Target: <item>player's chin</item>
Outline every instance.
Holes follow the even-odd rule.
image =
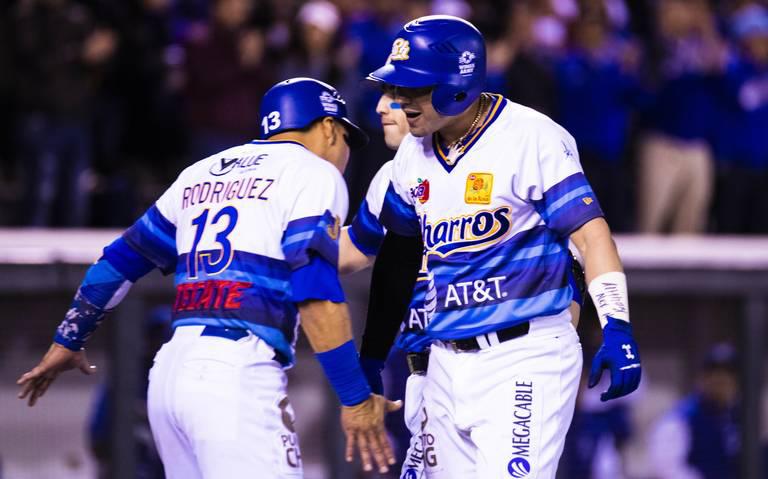
[[[429,135],[433,132],[423,126],[411,126],[410,129],[410,133],[415,137],[421,138]]]

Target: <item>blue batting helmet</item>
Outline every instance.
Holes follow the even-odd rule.
[[[314,79],[299,77],[282,81],[276,84],[265,93],[260,106],[261,128],[261,138],[266,139],[276,134],[287,131],[303,129],[309,126],[315,121],[324,117],[331,117],[345,125],[349,135],[350,145],[354,150],[363,147],[368,141],[368,136],[347,117],[346,103],[337,90],[330,85]]]
[[[368,80],[406,88],[434,87],[432,94],[432,104],[438,113],[449,116],[459,114],[465,110],[479,97],[485,84],[486,72],[486,52],[484,39],[479,31],[470,23],[460,18],[446,15],[433,15],[418,18],[406,24],[397,36],[393,44],[392,51],[385,65],[368,75]]]

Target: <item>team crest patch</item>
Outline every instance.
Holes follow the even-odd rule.
[[[430,193],[430,185],[428,180],[419,178],[417,187],[411,188],[411,196],[415,199],[417,199],[422,205],[428,201]]]
[[[401,38],[397,38],[393,43],[392,50],[388,59],[390,61],[401,61],[408,60],[410,51],[410,45],[409,41]]]
[[[326,228],[328,234],[331,239],[335,241],[339,238],[341,225],[340,219],[338,216],[334,216],[333,223],[327,225]]]
[[[467,178],[465,193],[465,202],[469,204],[490,204],[491,200],[493,181],[493,175],[490,173],[470,173]]]

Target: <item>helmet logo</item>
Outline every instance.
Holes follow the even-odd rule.
[[[468,51],[464,51],[460,56],[458,61],[459,71],[460,75],[471,75],[475,69],[475,65],[474,61],[477,56],[472,52]]]
[[[323,108],[326,113],[337,114],[339,109],[338,103],[338,99],[333,96],[332,94],[327,91],[323,91],[323,92],[319,97],[319,99]]]
[[[393,43],[392,50],[388,60],[390,62],[395,61],[399,61],[408,60],[410,51],[410,45],[409,41],[402,38],[397,38]]]

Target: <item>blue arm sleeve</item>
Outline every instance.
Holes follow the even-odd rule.
[[[67,312],[54,337],[55,342],[74,351],[80,350],[104,318],[105,314],[120,302],[134,282],[154,269],[154,264],[149,261],[137,252],[121,237],[105,248],[103,256],[89,268]]]
[[[322,257],[317,255],[312,255],[307,264],[293,271],[291,275],[292,301],[296,303],[308,300],[326,300],[337,303],[345,302],[345,298],[343,290],[339,281],[337,268],[328,261]]]

